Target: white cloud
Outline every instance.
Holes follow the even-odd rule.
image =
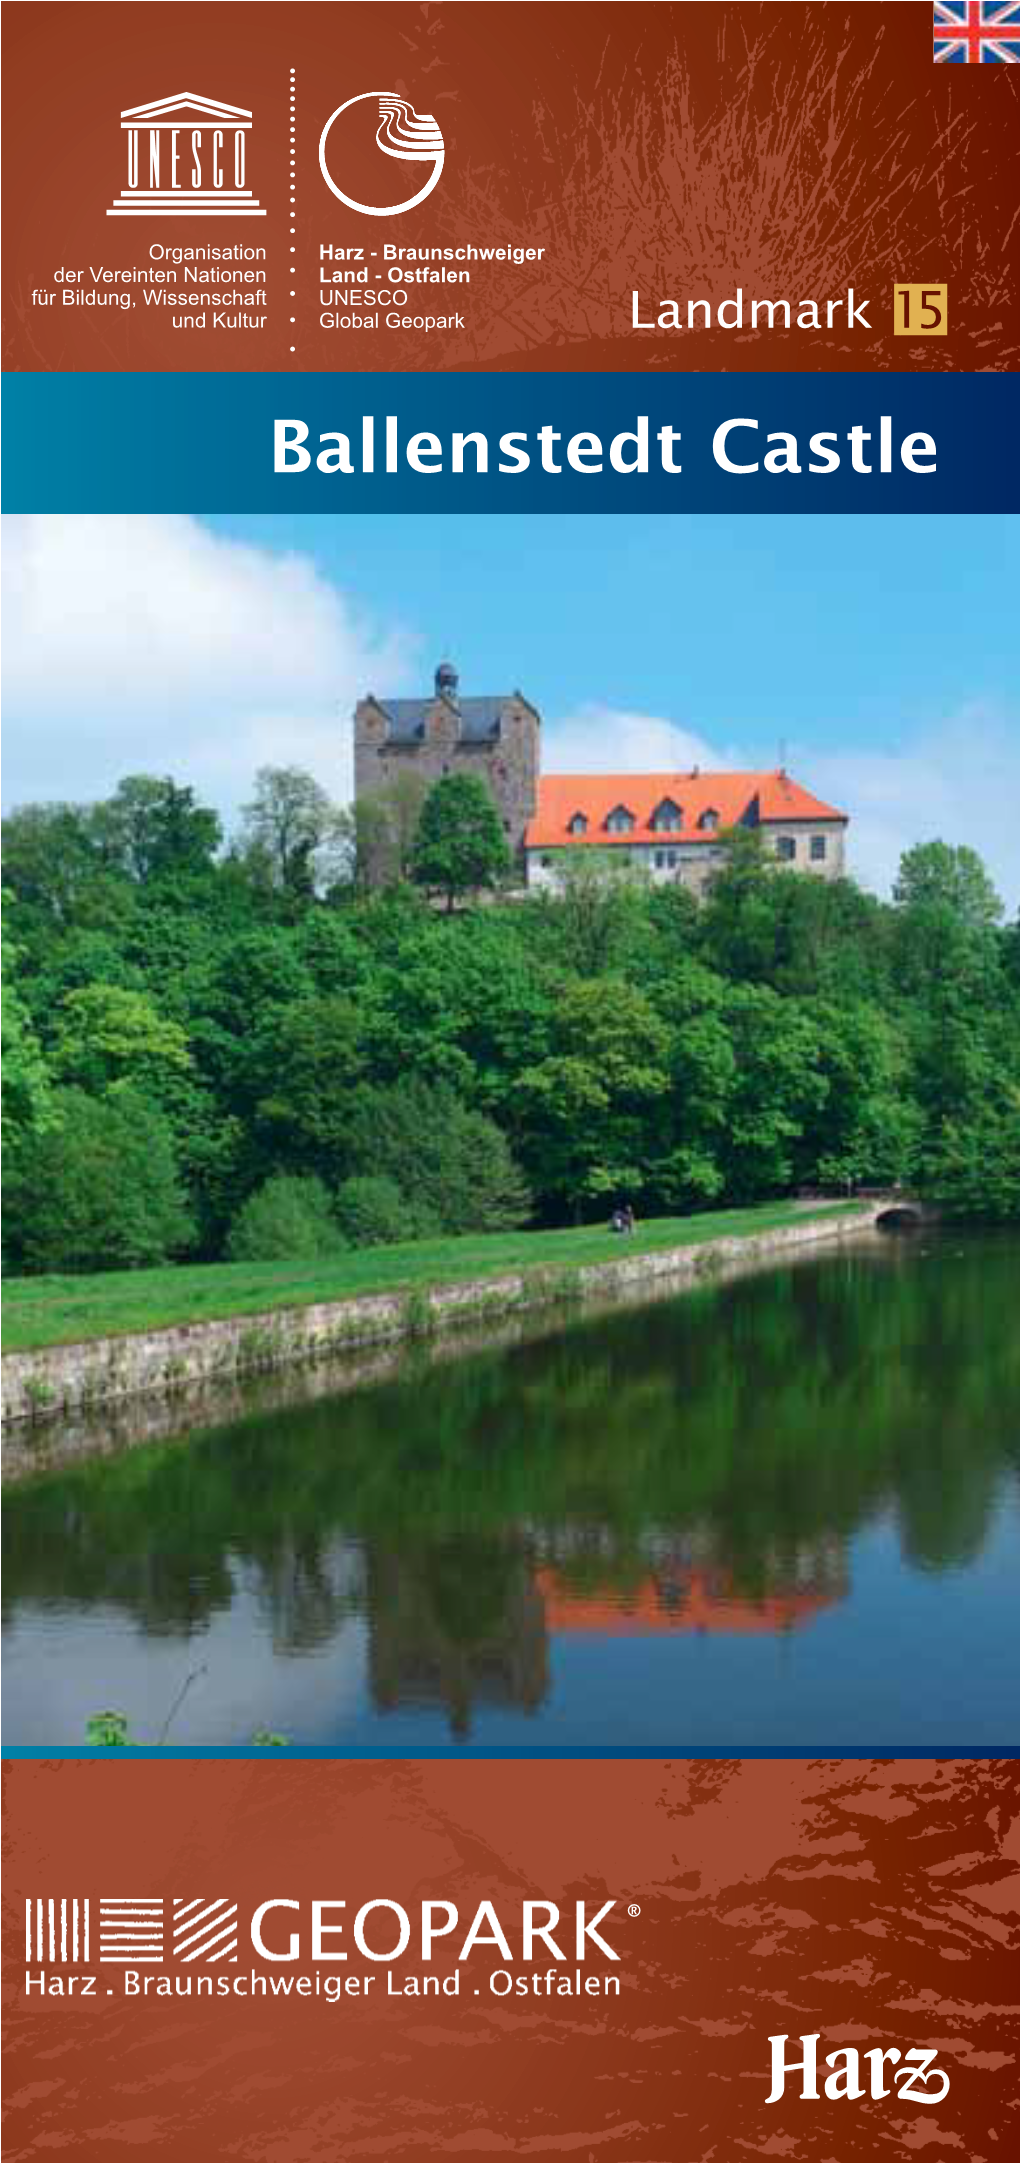
[[[4,693],[7,721],[7,788],[11,799],[99,797],[128,771],[172,771],[229,812],[246,797],[254,770],[261,763],[306,765],[338,800],[351,792],[351,708],[367,687],[399,689],[414,678],[410,641],[398,629],[366,623],[305,555],[281,555],[213,533],[192,517],[30,516],[4,520]]]
[[[737,755],[724,752],[695,733],[668,719],[591,703],[570,716],[546,724],[543,760],[547,771],[563,773],[646,772],[686,772],[696,765],[716,770],[743,763]]]
[[[971,846],[981,856],[1011,915],[1020,903],[1020,717],[1011,719],[976,702],[952,717],[917,730],[883,750],[835,750],[812,754],[804,780],[851,812],[851,867],[861,882],[883,893],[890,889],[902,852],[917,842],[934,839]]]
[[[863,885],[888,895],[903,852],[915,843],[936,838],[973,847],[982,857],[1011,915],[1020,903],[1020,720],[976,703],[953,717],[918,726],[881,749],[808,747],[791,740],[788,751],[790,770],[809,788],[849,813],[850,871]],[[629,772],[760,767],[772,762],[744,746],[715,744],[666,718],[592,705],[551,724],[546,730],[546,767],[556,772]]]

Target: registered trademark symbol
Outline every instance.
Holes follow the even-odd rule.
[[[641,1912],[641,1907],[637,1904],[630,1904],[628,1908],[628,1915],[633,1918],[639,1916]]]

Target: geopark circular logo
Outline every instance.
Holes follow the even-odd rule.
[[[318,151],[321,174],[334,195],[354,212],[375,217],[398,216],[422,203],[436,187],[443,168],[445,149],[442,133],[433,115],[417,113],[413,105],[396,93],[374,91],[355,95],[336,108],[323,127]],[[407,164],[432,166],[424,185],[394,201],[384,200],[403,181],[418,180],[418,173],[401,174],[399,168]],[[361,198],[369,193],[381,199],[372,201]]]

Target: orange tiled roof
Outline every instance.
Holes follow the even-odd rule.
[[[555,1570],[538,1570],[535,1583],[543,1602],[548,1631],[619,1636],[718,1633],[732,1635],[775,1635],[805,1623],[841,1598],[846,1587],[838,1585],[823,1589],[778,1591],[753,1599],[736,1594],[728,1583],[698,1569],[687,1574],[672,1596],[652,1577],[629,1589],[624,1597],[610,1590],[577,1595]]]
[[[537,810],[526,831],[525,842],[528,848],[551,848],[575,845],[675,841],[712,842],[712,830],[698,825],[704,813],[715,811],[720,829],[754,821],[755,805],[760,822],[790,820],[845,821],[846,814],[820,799],[779,770],[768,772],[719,772],[594,775],[545,775],[539,780]],[[677,833],[656,832],[650,823],[657,808],[666,798],[683,811],[682,825]],[[623,834],[606,833],[605,822],[614,809],[622,805],[634,815],[635,826]],[[569,833],[569,822],[578,811],[588,819],[587,833],[579,838]]]

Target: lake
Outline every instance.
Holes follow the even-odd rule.
[[[439,1360],[412,1351],[394,1379],[273,1409],[24,1480],[6,1492],[4,1522],[4,1742],[38,1747],[84,1743],[88,1715],[109,1707],[127,1715],[133,1739],[186,1745],[246,1745],[261,1728],[301,1745],[407,1754],[427,1746],[709,1749],[997,1748],[1020,1740],[1020,1238],[949,1230],[867,1238],[717,1286],[562,1323],[524,1342]]]

